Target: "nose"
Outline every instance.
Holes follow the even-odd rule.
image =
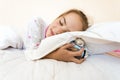
[[[60,26],[56,28],[56,34],[58,34],[66,32],[66,29],[62,26]]]

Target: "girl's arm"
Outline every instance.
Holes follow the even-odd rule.
[[[44,57],[42,58],[54,59],[59,61],[70,62],[74,62],[79,64],[83,62],[85,59],[84,58],[80,59],[75,58],[75,56],[81,56],[81,55],[84,50],[84,49],[79,50],[81,51],[72,52],[74,51],[70,51],[67,49],[73,46],[72,44],[66,44],[56,50],[52,52]]]

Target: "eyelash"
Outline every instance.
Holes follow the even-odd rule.
[[[59,24],[62,26],[63,26],[63,22],[62,24],[61,20],[59,20]]]

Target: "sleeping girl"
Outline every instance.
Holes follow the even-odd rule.
[[[52,36],[62,33],[66,32],[77,31],[85,31],[88,27],[88,20],[86,16],[82,11],[76,9],[72,9],[70,10],[66,12],[65,12],[59,16],[50,24],[46,27],[45,22],[40,18],[33,19],[28,26],[27,36],[25,40],[25,48],[28,49],[33,49],[37,50],[37,49],[39,46],[42,39]],[[67,49],[73,47],[73,45],[71,44],[66,44],[64,45],[58,49],[43,57],[41,58],[46,58],[59,60],[60,61],[71,62],[80,63],[84,61],[85,60],[84,58],[80,59],[75,58],[75,56],[81,56],[81,55],[84,50],[83,47],[81,50],[77,51],[71,51]],[[29,55],[29,53],[25,53]],[[34,52],[31,53],[34,54]]]
[[[20,48],[24,47],[25,50],[25,54],[28,59],[29,57],[29,60],[39,60],[37,59],[39,58],[35,59],[30,58],[35,54],[37,53],[35,52],[40,50],[38,50],[42,40],[48,38],[52,36],[56,36],[55,35],[67,32],[82,31],[83,31],[87,30],[88,26],[88,20],[86,16],[82,11],[75,9],[70,9],[70,10],[65,12],[59,16],[50,24],[46,26],[45,21],[38,17],[33,19],[28,25],[27,33],[25,38],[24,45],[24,46],[22,44],[22,47],[17,45],[19,49]],[[82,49],[75,51],[69,50],[74,47],[74,44],[69,43],[67,44],[66,44],[53,51],[46,55],[42,57],[37,56],[40,58],[38,59],[54,59],[60,61],[70,62],[81,63],[86,59],[84,58],[76,58],[76,56],[82,57],[83,54],[82,53],[84,52],[84,48],[80,48]],[[12,47],[17,48],[16,46],[12,46]],[[11,42],[13,40],[12,38]],[[24,42],[20,43],[23,44],[23,43]]]

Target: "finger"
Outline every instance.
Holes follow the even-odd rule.
[[[62,48],[67,49],[73,47],[73,44],[68,44],[70,43],[63,45]]]
[[[84,48],[79,49],[81,50],[75,52],[71,52],[72,56],[82,56],[80,55],[84,52]]]
[[[73,58],[73,60],[72,61],[78,64],[79,64],[85,61],[84,57],[83,59],[79,59]]]

